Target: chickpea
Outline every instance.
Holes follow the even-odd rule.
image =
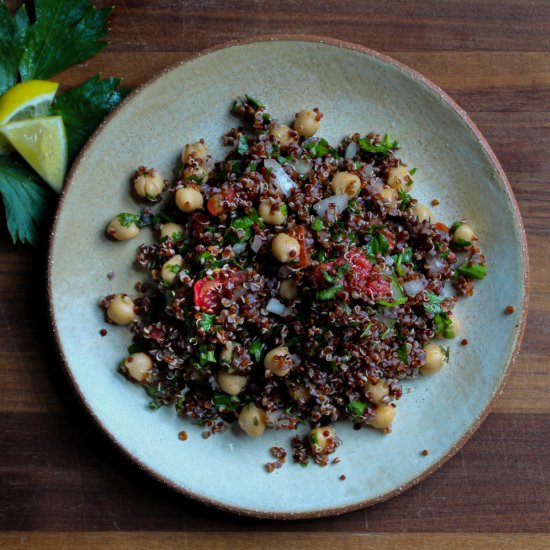
[[[309,390],[304,386],[302,384],[296,383],[291,384],[287,381],[286,385],[290,396],[294,400],[300,403],[305,403],[311,399],[311,394]]]
[[[279,142],[280,146],[285,147],[296,141],[295,133],[291,128],[286,125],[280,125],[272,128],[271,127],[270,134],[273,138]]]
[[[459,319],[456,315],[449,315],[450,324],[444,332],[438,333],[437,336],[439,338],[447,337],[448,338],[454,338],[460,333],[461,329],[461,323]],[[445,337],[445,332],[448,334]]]
[[[413,207],[412,211],[415,216],[417,217],[418,221],[431,221],[432,215],[432,213],[429,208],[424,205],[420,204],[417,204],[417,205]]]
[[[134,309],[134,302],[129,296],[122,294],[118,294],[111,300],[107,308],[107,317],[113,322],[119,325],[126,325],[130,324],[135,320],[136,316]]]
[[[176,204],[178,208],[184,212],[188,213],[198,209],[203,209],[204,200],[203,196],[200,191],[192,187],[183,187],[178,190],[175,195]]]
[[[309,439],[312,451],[316,454],[329,454],[334,451],[338,440],[337,438],[336,431],[331,427],[319,427],[311,430],[309,434]]]
[[[298,295],[298,288],[294,279],[286,279],[280,283],[279,294],[284,300],[294,300]]]
[[[207,145],[203,142],[199,141],[194,143],[186,144],[184,150],[182,154],[182,160],[183,164],[188,164],[191,159],[192,158],[196,159],[202,166],[206,163],[208,156],[208,149]]]
[[[158,172],[153,169],[148,170],[146,169],[141,169],[136,172],[133,180],[135,192],[141,197],[151,199],[156,199],[162,192],[165,186],[164,181]]]
[[[284,263],[288,263],[298,259],[300,251],[300,245],[298,240],[284,233],[280,233],[272,240],[272,253],[279,262]]]
[[[265,412],[264,410],[256,406],[252,403],[249,403],[242,408],[239,414],[238,421],[240,426],[249,436],[254,437],[260,436],[264,433],[267,423]]]
[[[183,259],[181,255],[178,254],[173,256],[163,264],[161,271],[161,276],[163,281],[168,285],[173,285],[177,279],[178,275],[182,269],[183,263]]]
[[[133,215],[122,213],[114,217],[109,224],[106,231],[109,236],[121,241],[129,240],[135,238],[138,234],[140,230],[135,221]]]
[[[258,212],[261,217],[266,224],[273,225],[282,225],[285,221],[287,217],[287,208],[286,204],[282,203],[277,206],[270,200],[266,199],[261,202],[259,206]]]
[[[349,172],[337,172],[334,176],[330,184],[332,189],[335,194],[347,194],[351,198],[357,196],[361,189],[361,181],[358,176]]]
[[[138,382],[143,382],[150,377],[150,372],[153,367],[153,363],[151,358],[147,353],[138,352],[130,355],[123,364],[127,369],[130,376]]]
[[[384,398],[389,395],[389,388],[386,382],[380,380],[375,384],[368,382],[364,385],[364,393],[367,398],[373,403],[378,404],[382,402]]]
[[[217,379],[218,383],[223,391],[228,394],[233,396],[238,395],[247,384],[247,380],[246,376],[239,375],[230,373],[228,372],[222,371],[218,373]]]
[[[300,136],[307,137],[311,137],[319,130],[322,114],[318,111],[310,109],[303,109],[295,115],[294,128]]]
[[[462,244],[466,243],[470,244],[474,241],[477,240],[477,236],[475,235],[473,230],[469,224],[463,223],[453,232],[453,241],[458,244]]]
[[[379,403],[376,408],[374,417],[368,423],[374,427],[378,429],[386,429],[390,428],[395,416],[396,409],[392,405],[384,403]]]
[[[233,357],[234,342],[228,341],[225,345],[225,346],[220,352],[219,356],[220,362],[224,363],[225,364],[230,365]]]
[[[264,365],[267,371],[269,371],[278,376],[283,377],[287,376],[292,368],[292,362],[288,348],[284,346],[278,346],[267,353],[264,359]]]
[[[420,372],[424,374],[433,374],[439,371],[443,367],[447,360],[446,354],[443,349],[440,345],[431,343],[425,346],[424,349],[426,353],[426,357],[423,364],[420,368]]]
[[[398,195],[397,190],[393,188],[388,186],[384,186],[383,191],[382,189],[381,194],[385,202],[388,201],[390,208],[396,208],[398,200]]]
[[[183,171],[183,178],[186,180],[191,180],[197,183],[205,183],[209,179],[208,177],[209,173],[204,167],[200,166],[187,166]]]
[[[412,190],[414,185],[409,171],[406,165],[400,165],[399,166],[390,168],[388,171],[388,175],[387,182],[389,186],[397,190],[401,190],[408,191]]]
[[[183,235],[184,231],[184,227],[180,224],[173,223],[169,222],[161,226],[161,240],[168,237],[173,238],[181,238],[178,236]]]

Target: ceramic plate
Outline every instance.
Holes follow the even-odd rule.
[[[116,445],[140,467],[183,494],[224,509],[261,517],[294,518],[336,514],[370,505],[393,496],[423,479],[457,451],[483,420],[503,384],[506,372],[519,346],[525,314],[527,259],[524,231],[509,184],[493,153],[473,123],[449,97],[419,74],[386,57],[359,46],[311,37],[283,37],[254,40],[209,51],[167,70],[131,95],[94,135],[73,167],[63,194],[52,236],[49,263],[49,293],[52,323],[60,354],[69,376],[86,408]],[[270,460],[269,447],[276,445],[289,449],[291,433],[269,431],[258,441],[232,430],[204,441],[201,428],[177,417],[172,409],[148,410],[145,392],[116,373],[130,340],[129,331],[110,325],[107,337],[98,336],[105,324],[97,300],[110,293],[131,290],[143,274],[133,267],[137,241],[113,243],[103,236],[106,224],[115,213],[139,209],[129,194],[129,177],[138,165],[156,166],[162,174],[170,174],[184,144],[205,137],[217,159],[225,153],[219,136],[240,123],[228,113],[233,99],[246,93],[265,101],[274,117],[289,122],[295,112],[305,107],[319,107],[324,114],[320,135],[336,142],[349,132],[387,131],[401,143],[400,157],[417,168],[415,194],[423,203],[437,197],[442,203],[434,210],[442,220],[470,219],[488,259],[489,275],[477,285],[474,299],[461,302],[456,310],[470,345],[451,344],[452,362],[437,375],[407,383],[390,436],[371,430],[354,431],[348,422],[337,426],[344,443],[336,452],[342,461],[337,465],[302,468],[289,459],[282,469],[267,474],[263,465]],[[508,303],[516,307],[515,315],[502,314]],[[190,435],[185,443],[177,438],[182,428]],[[114,280],[107,279],[107,272],[116,272]],[[428,448],[428,457],[419,453]]]

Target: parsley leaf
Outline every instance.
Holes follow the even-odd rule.
[[[57,96],[50,114],[62,116],[67,134],[70,160],[74,158],[92,133],[107,114],[114,109],[124,96],[128,93],[129,89],[117,89],[121,79],[115,78],[109,78],[102,80],[98,74],[81,85]]]
[[[321,138],[316,141],[313,141],[305,144],[303,147],[310,152],[311,156],[316,158],[323,157],[330,152],[332,156],[337,155],[337,151],[331,147],[329,143],[323,138]]]
[[[0,5],[0,95],[17,83],[19,63],[23,50],[23,46],[24,32],[28,26],[29,22],[28,16],[24,4],[12,18],[6,4],[3,1]]]
[[[38,240],[37,228],[46,220],[52,202],[53,194],[47,189],[39,184],[39,178],[24,165],[12,156],[0,156],[0,191],[6,212],[7,225],[13,241],[21,240],[36,245]]]
[[[435,314],[442,313],[441,302],[446,298],[439,296],[434,293],[430,291],[428,294],[428,303],[424,303],[423,306],[427,313]]]
[[[330,288],[319,291],[317,291],[315,296],[316,300],[331,300],[335,298],[336,294],[344,289],[343,285],[338,285]]]
[[[386,156],[390,153],[392,149],[399,149],[398,141],[391,141],[389,134],[385,134],[384,138],[379,144],[375,144],[368,138],[360,138],[358,141],[359,146],[363,151],[371,153],[378,153]]]
[[[360,401],[355,400],[350,402],[347,406],[347,407],[353,415],[358,417],[362,415],[365,411],[366,405]]]
[[[472,278],[482,280],[486,275],[487,271],[487,267],[483,265],[474,263],[470,266],[467,261],[465,263],[458,267],[457,272],[461,275],[467,276]]]
[[[215,407],[221,412],[225,410],[230,411],[235,411],[238,407],[240,405],[240,401],[239,397],[216,393],[218,394],[214,394],[212,401]]]
[[[399,358],[405,365],[409,365],[409,358],[407,348],[408,347],[404,344],[398,348],[396,352],[396,354]]]
[[[212,326],[215,318],[216,316],[212,314],[208,314],[201,312],[201,320],[199,321],[199,325],[201,329],[205,332],[208,332]]]
[[[245,154],[248,150],[249,146],[247,138],[244,134],[240,134],[239,137],[237,149],[237,152],[241,155]]]
[[[113,7],[95,9],[90,0],[35,0],[36,21],[26,30],[24,38],[24,48],[19,64],[19,70],[22,80],[37,79],[47,79],[73,65],[83,62],[100,52],[108,43],[100,40],[108,31],[108,19]]]
[[[250,354],[254,357],[256,363],[260,362],[263,346],[263,345],[260,339],[255,339],[251,345],[249,350]]]
[[[401,202],[400,207],[399,206],[400,211],[403,211],[407,209],[412,199],[412,196],[404,191],[399,189],[398,194],[398,198]]]

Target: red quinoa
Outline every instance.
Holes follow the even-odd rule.
[[[127,219],[141,227],[150,226],[157,232],[168,220],[182,228],[138,249],[137,262],[150,276],[148,283],[137,282],[134,303],[138,319],[131,326],[136,347],[150,356],[154,365],[143,385],[156,406],[174,404],[179,414],[212,428],[203,437],[225,430],[247,403],[255,406],[254,424],[265,421],[268,428],[294,430],[306,421],[313,427],[328,426],[347,418],[357,429],[371,424],[382,409],[402,396],[400,381],[417,377],[426,357],[424,346],[450,326],[449,315],[459,297],[473,295],[473,280],[485,276],[485,259],[477,245],[462,247],[452,241],[452,226],[420,220],[414,211],[411,171],[396,155],[398,144],[387,136],[351,134],[334,148],[318,137],[300,137],[296,131],[288,130],[288,142],[282,143],[272,135],[280,127],[260,102],[248,97],[237,100],[232,110],[248,127],[231,129],[222,139],[231,149],[224,160],[215,163],[195,146],[187,151],[161,211],[146,208]],[[340,442],[338,436],[313,452],[311,443],[298,435],[292,439],[293,459],[306,466],[309,456],[323,467]],[[179,210],[174,199],[183,188],[203,197],[205,207],[186,213]],[[281,233],[292,244],[280,259],[272,244]],[[268,471],[281,467],[287,453],[273,446],[272,453],[279,462],[266,464]],[[276,347],[276,364],[270,364],[265,355]],[[448,282],[458,291],[454,297],[445,287]],[[401,189],[393,199],[388,184]],[[323,117],[317,108],[313,115],[317,122]],[[376,396],[373,387],[385,391]],[[142,167],[143,175],[154,172]],[[106,309],[109,296],[101,304]]]

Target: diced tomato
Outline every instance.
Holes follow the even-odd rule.
[[[214,273],[214,278],[210,279],[206,277],[199,280],[194,284],[194,303],[203,311],[210,314],[217,313],[221,308],[221,300],[224,295],[231,296],[231,291],[238,287],[246,280],[248,275],[245,271],[234,271],[229,274],[220,272]]]
[[[195,304],[201,308],[204,311],[208,313],[214,313],[219,310],[221,298],[220,292],[223,287],[222,281],[217,279],[211,279],[203,278],[196,282],[194,286],[194,298]]]
[[[214,216],[220,216],[228,211],[228,209],[221,205],[223,201],[232,201],[236,198],[236,194],[233,188],[227,189],[220,193],[216,193],[210,197],[207,203],[207,207],[210,213]]]
[[[309,263],[309,256],[307,248],[305,241],[306,235],[306,229],[302,226],[296,226],[294,229],[294,237],[298,240],[300,245],[300,249],[299,260],[297,264],[293,264],[292,267],[301,268],[306,267]]]
[[[356,292],[370,299],[375,299],[382,296],[387,296],[391,294],[391,286],[389,281],[377,272],[373,271],[374,266],[365,255],[359,252],[350,251],[346,255],[331,262],[323,262],[317,266],[313,274],[314,283],[318,286],[325,287],[338,284],[342,284],[348,292]],[[323,276],[323,272],[327,272],[333,277],[338,274],[338,270],[348,264],[349,268],[346,272],[341,281],[336,281],[331,283]]]
[[[395,236],[392,231],[387,228],[381,228],[377,231],[381,234],[386,238],[389,247],[388,254],[391,254],[393,250],[395,247],[396,241]]]
[[[448,232],[449,230],[449,229],[445,224],[441,222],[437,222],[435,225],[436,229],[440,230],[438,231]]]

